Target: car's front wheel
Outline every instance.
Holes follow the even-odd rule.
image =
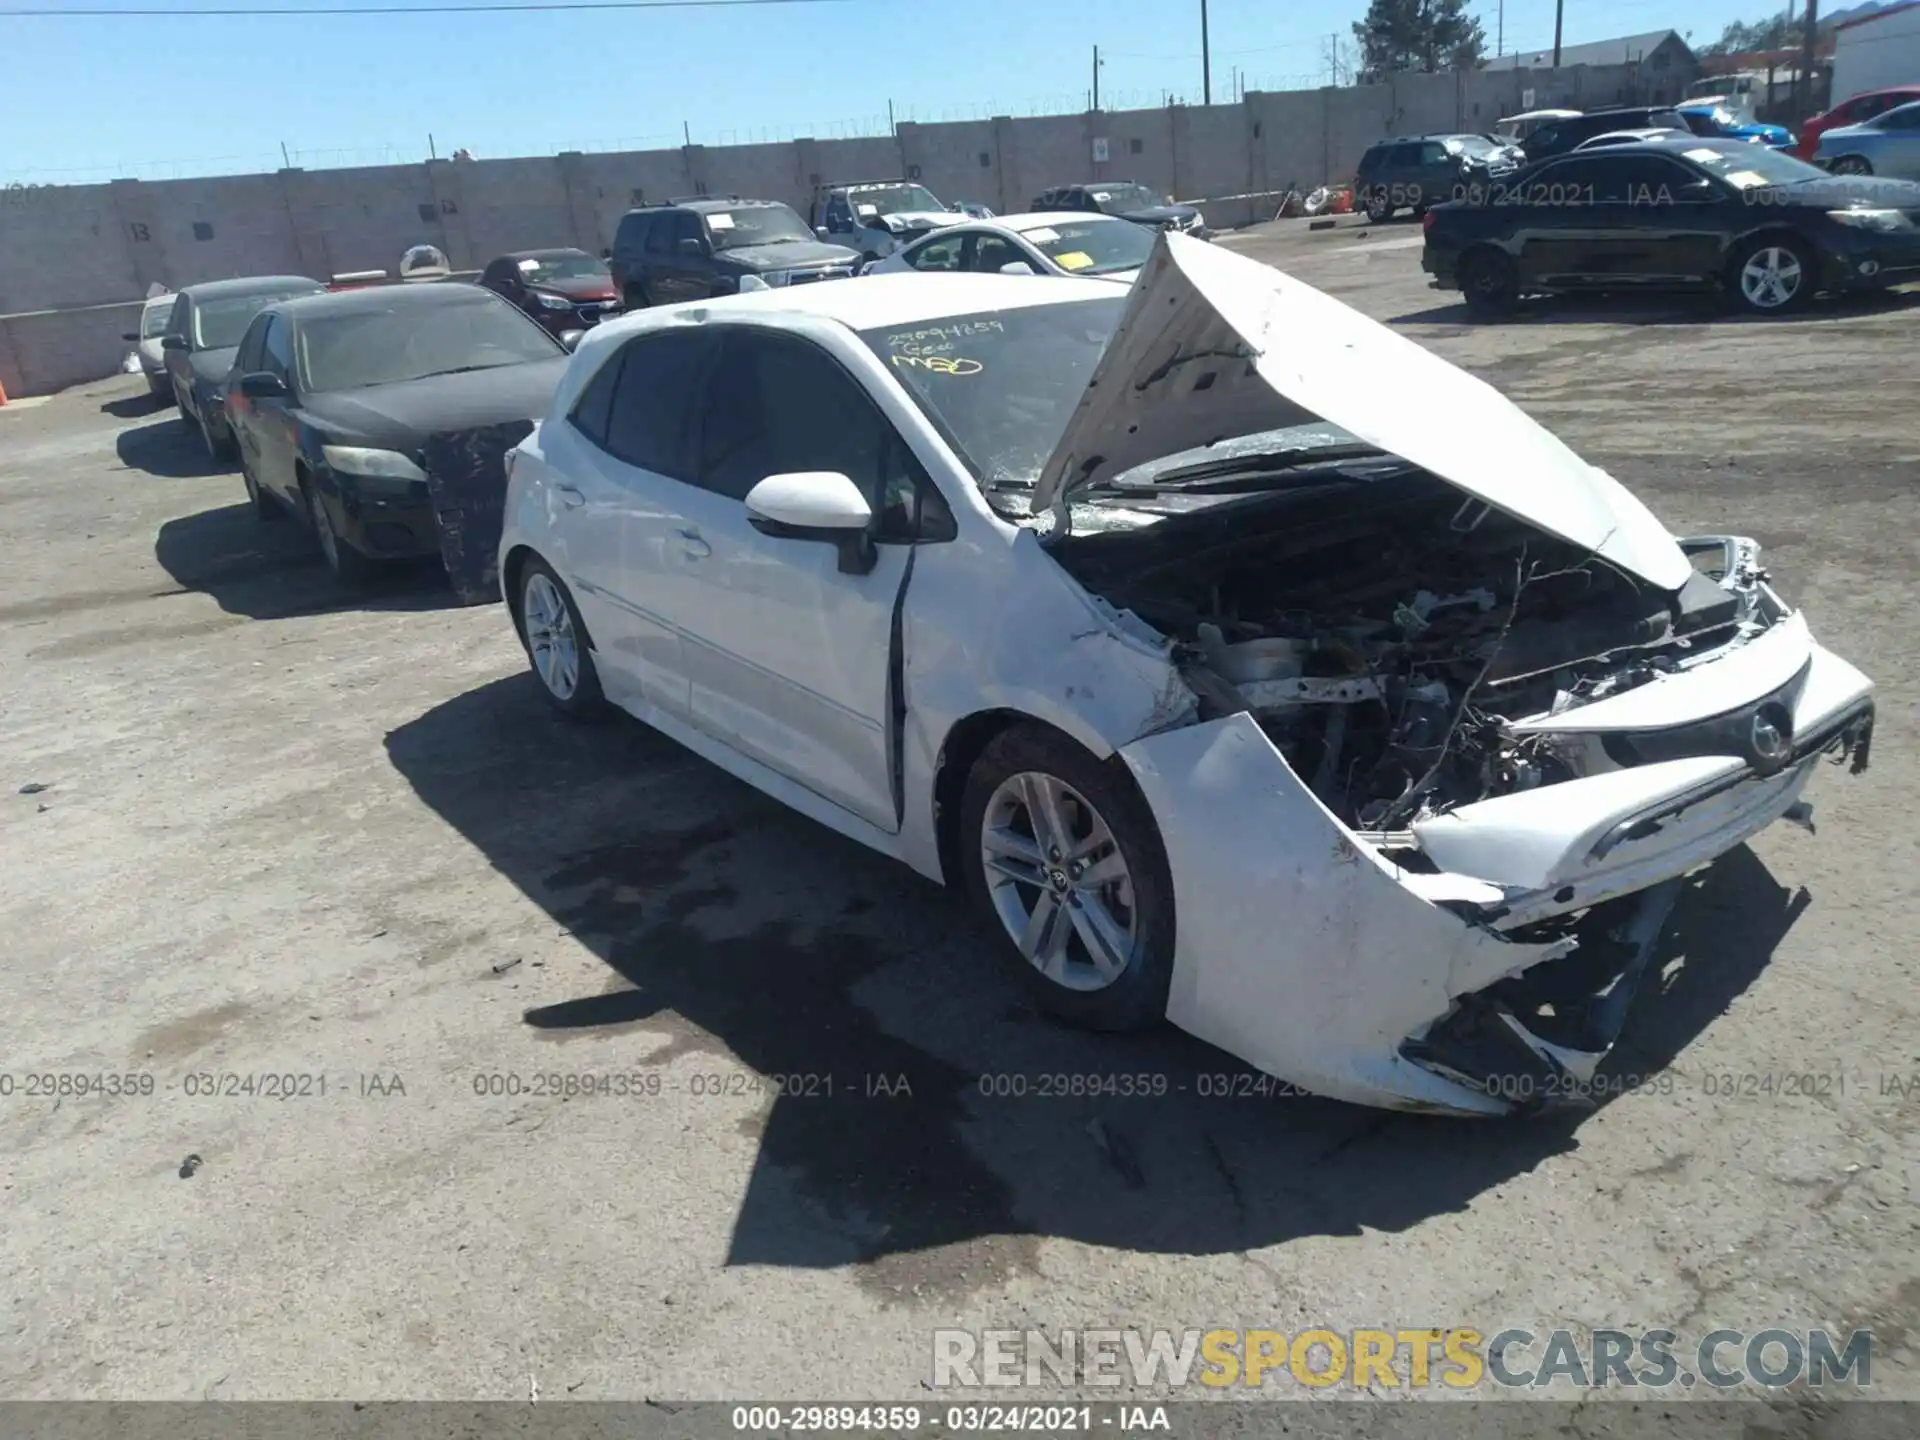
[[[1767,236],[1742,248],[1731,265],[1732,295],[1738,303],[1753,314],[1772,315],[1785,313],[1798,307],[1810,296],[1815,286],[1813,256],[1802,243],[1783,236]]]
[[[1838,175],[1869,175],[1873,173],[1871,164],[1865,157],[1857,155],[1845,155],[1835,159],[1830,168],[1831,173]]]
[[[606,714],[606,705],[584,626],[566,586],[544,561],[532,557],[526,561],[519,577],[518,616],[522,638],[533,672],[549,702],[573,719],[598,719]]]
[[[961,807],[961,856],[974,902],[1005,935],[1024,981],[1044,1009],[1072,1023],[1096,1030],[1135,1030],[1164,1018],[1170,982],[1175,929],[1172,884],[1164,851],[1147,804],[1123,775],[1059,733],[1032,724],[1007,729],[991,742],[968,776]]]
[[[1392,216],[1395,209],[1387,192],[1382,188],[1376,188],[1366,201],[1366,213],[1370,221],[1377,224],[1385,224]]]
[[[236,457],[237,448],[230,433],[207,416],[203,411],[197,423],[203,446],[209,458],[217,462],[228,462]]]
[[[331,573],[343,584],[351,586],[363,583],[371,572],[371,563],[366,556],[338,534],[318,486],[309,481],[304,486],[309,522],[323,559]]]

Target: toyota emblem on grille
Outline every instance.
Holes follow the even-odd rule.
[[[1789,756],[1791,748],[1791,717],[1781,705],[1769,704],[1755,712],[1750,729],[1749,743],[1755,767],[1765,774],[1781,767]]]

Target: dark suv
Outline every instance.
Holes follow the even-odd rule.
[[[1588,139],[1613,131],[1653,129],[1689,130],[1684,117],[1670,105],[1622,107],[1588,112],[1544,124],[1531,131],[1521,145],[1529,163],[1569,152]]]
[[[699,195],[631,210],[621,220],[609,261],[614,285],[627,309],[852,276],[860,265],[859,253],[844,247],[820,242],[792,208],[779,202]]]
[[[1446,134],[1417,137],[1394,137],[1376,142],[1362,155],[1354,180],[1355,199],[1374,223],[1383,223],[1403,207],[1422,214],[1429,206],[1459,197],[1470,187],[1514,173],[1521,162],[1519,149],[1478,134]]]

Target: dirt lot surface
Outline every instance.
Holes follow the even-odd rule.
[[[1757,534],[1785,594],[1882,688],[1872,771],[1815,778],[1816,835],[1776,826],[1689,887],[1614,1069],[1652,1083],[1581,1117],[1485,1124],[1398,1117],[1310,1099],[1202,1096],[1242,1067],[1175,1032],[1117,1041],[1061,1032],[1030,1013],[958,900],[782,809],[635,723],[577,730],[544,708],[499,607],[457,608],[427,576],[343,597],[290,524],[260,525],[178,421],[117,380],[0,412],[0,912],[9,984],[0,1057],[0,1396],[153,1398],[926,1397],[934,1327],[1666,1327],[1873,1326],[1875,1389],[1907,1395],[1920,1312],[1916,988],[1915,660],[1920,658],[1920,371],[1916,296],[1823,307],[1790,322],[1748,323],[1690,307],[1538,306],[1508,324],[1475,326],[1419,275],[1417,225],[1247,231],[1223,243],[1295,271],[1486,378],[1642,494],[1674,528]],[[1166,1074],[1168,1098],[1037,1098],[1045,1075]],[[150,1095],[29,1095],[30,1076],[153,1076]],[[551,1074],[630,1076],[628,1096],[531,1094]],[[199,1094],[229,1076],[272,1076],[303,1095]],[[808,1077],[776,1099],[767,1076]]]

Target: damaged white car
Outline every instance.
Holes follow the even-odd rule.
[[[1613,1042],[1682,877],[1804,805],[1800,793],[1822,757],[1866,767],[1873,713],[1870,682],[1824,648],[1771,586],[1754,543],[1734,537],[1673,538],[1636,499],[1481,382],[1288,275],[1178,235],[1165,237],[1129,293],[1095,281],[905,275],[656,309],[588,332],[545,420],[513,455],[499,574],[515,621],[547,696],[574,714],[613,702],[812,818],[973,894],[1051,1012],[1102,1029],[1169,1020],[1266,1071],[1324,1095],[1400,1108],[1500,1114],[1578,1092]]]

